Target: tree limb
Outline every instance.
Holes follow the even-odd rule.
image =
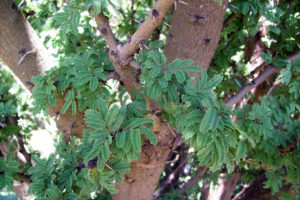
[[[277,72],[278,72],[278,68],[275,67],[271,64],[269,64],[266,68],[258,77],[254,79],[249,83],[243,87],[233,96],[229,99],[227,100],[225,104],[228,106],[232,106],[237,103],[250,91],[262,83],[269,78],[269,77]],[[300,58],[300,51],[290,57],[286,60],[292,63],[297,59]]]
[[[97,24],[98,28],[100,31],[104,39],[109,47],[109,49],[116,49],[118,44],[118,43],[110,27],[108,18],[102,13],[101,13],[95,17],[95,20]]]
[[[180,190],[180,194],[183,195],[186,191],[200,180],[203,176],[207,170],[207,168],[208,167],[204,166],[200,168],[199,168],[196,175],[185,184]]]
[[[164,18],[168,11],[174,3],[174,0],[157,0],[151,12],[146,19],[139,27],[128,42],[123,46],[120,56],[121,59],[125,59],[131,56],[136,52],[139,47],[140,44],[146,41],[149,36],[150,36],[157,26],[159,26],[162,22]]]

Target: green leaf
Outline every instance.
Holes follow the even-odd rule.
[[[124,117],[122,115],[118,115],[114,123],[109,126],[110,130],[114,132],[115,131],[117,131],[120,127],[124,119]]]
[[[171,71],[175,69],[179,66],[180,66],[181,62],[181,60],[177,58],[171,62],[168,67],[168,70]]]
[[[73,34],[76,35],[78,34],[78,28],[80,19],[80,15],[79,13],[77,14],[72,16],[70,26],[70,28]]]
[[[123,147],[125,143],[126,136],[126,132],[118,132],[116,135],[116,144],[118,149],[119,147],[119,149]]]
[[[102,152],[100,152],[98,157],[97,166],[97,171],[101,172],[104,168],[105,166],[105,160],[100,158],[102,157]]]
[[[215,87],[220,84],[223,79],[224,78],[220,75],[215,75],[214,77],[207,82],[206,89],[210,89],[209,90],[214,88]]]
[[[174,69],[181,70],[186,70],[186,67],[191,66],[189,65],[193,64],[194,61],[190,59],[184,60],[178,59],[176,59],[172,61],[169,65],[169,70],[176,70]]]
[[[242,158],[242,157],[246,151],[246,144],[244,142],[240,141],[238,146],[237,149],[236,155],[235,159],[238,160],[241,158]]]
[[[125,140],[124,148],[123,149],[125,153],[128,153],[129,152],[132,145],[131,138],[131,131],[126,131]]]
[[[185,73],[182,71],[175,71],[174,73],[178,82],[181,83],[183,83],[185,80]]]
[[[142,127],[139,127],[141,133],[142,133],[148,138],[152,145],[153,144],[155,146],[157,145],[157,141],[156,136],[150,129],[144,126],[140,126]]]
[[[142,125],[147,124],[152,124],[156,121],[155,120],[148,118],[136,118],[125,128],[129,127],[134,128],[136,128]]]
[[[119,111],[119,107],[117,105],[113,105],[109,110],[106,115],[105,120],[106,123],[109,124],[114,124],[112,123],[116,121],[116,116],[118,115]]]
[[[140,133],[138,129],[131,129],[130,132],[131,140],[133,147],[134,151],[138,153],[141,151],[141,137]]]
[[[177,103],[179,98],[178,95],[178,91],[177,93],[176,86],[174,84],[170,84],[168,88],[167,89],[168,93],[170,97],[173,102]]]
[[[102,129],[106,127],[104,122],[99,112],[95,110],[91,109],[89,109],[85,111],[85,120],[88,124],[89,127],[96,129]]]
[[[75,83],[79,86],[81,86],[90,81],[93,77],[92,73],[86,70],[82,71],[80,71],[76,76],[76,77],[78,81]]]
[[[62,113],[63,114],[67,111],[70,106],[72,102],[71,100],[68,101],[67,100],[62,108],[61,114]]]
[[[203,70],[200,66],[196,66],[190,65],[189,66],[185,66],[184,69],[184,70],[189,71],[203,71]]]
[[[54,94],[52,94],[48,96],[48,100],[51,106],[55,106],[56,104],[56,99]]]
[[[77,110],[76,109],[76,103],[73,99],[72,104],[72,115],[76,115]]]
[[[90,90],[92,91],[96,90],[96,89],[98,85],[98,78],[94,76],[93,77],[90,82],[89,87]]]
[[[166,81],[170,81],[172,77],[173,73],[174,72],[168,71],[166,71],[164,76]]]
[[[205,132],[212,129],[213,128],[214,122],[218,116],[217,117],[217,113],[215,109],[209,108],[206,112],[201,122],[199,130],[201,132]]]
[[[102,155],[102,157],[105,161],[108,160],[110,155],[109,146],[107,142],[104,143],[104,144],[100,146],[100,150]]]

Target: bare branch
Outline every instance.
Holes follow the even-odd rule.
[[[254,79],[249,83],[243,87],[237,92],[234,96],[227,100],[225,104],[228,106],[231,106],[235,104],[241,100],[246,94],[254,88],[256,87],[269,78],[269,77],[277,72],[277,68],[271,65],[268,65],[266,69],[258,77]]]
[[[110,49],[116,49],[118,44],[116,39],[110,27],[108,18],[102,13],[101,13],[95,17],[95,18],[98,28],[100,31],[103,37]]]
[[[198,182],[203,176],[207,170],[207,167],[205,166],[201,167],[200,167],[197,172],[197,174],[184,185],[180,190],[180,194],[184,194],[187,190],[188,189]]]
[[[266,68],[258,77],[254,79],[249,83],[243,87],[232,97],[228,100],[227,100],[225,104],[228,106],[232,106],[237,103],[250,91],[262,83],[266,80],[272,75],[276,73],[279,70],[271,64],[266,67]],[[297,59],[300,58],[300,52],[298,52],[290,57],[286,60],[292,63]]]
[[[151,12],[146,19],[139,27],[136,31],[132,36],[130,41],[127,42],[124,46],[120,55],[121,59],[127,58],[131,56],[135,53],[138,48],[140,43],[144,41],[150,36],[157,26],[158,26],[162,23],[164,18],[168,11],[174,3],[174,0],[158,0],[155,4]]]

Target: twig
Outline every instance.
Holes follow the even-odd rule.
[[[32,53],[36,53],[35,52],[34,50],[29,50],[28,52],[26,48],[24,53],[23,51],[22,54],[23,52],[22,56],[17,64],[17,67],[21,64],[26,56]]]
[[[155,4],[152,10],[152,13],[150,13],[144,22],[143,22],[132,36],[130,42],[128,42],[124,45],[122,50],[120,54],[120,58],[123,59],[127,58],[131,56],[136,52],[139,47],[141,41],[145,41],[152,33],[155,29],[158,26],[162,23],[164,18],[168,11],[174,3],[174,0],[158,0]],[[154,22],[153,18],[154,16],[155,20]]]
[[[228,106],[232,106],[239,102],[248,92],[262,83],[266,80],[272,75],[276,73],[279,70],[271,64],[269,64],[266,68],[258,77],[254,79],[249,83],[243,87],[233,96],[229,99],[227,100],[225,104]],[[300,51],[290,57],[286,60],[292,63],[297,59],[300,58]]]

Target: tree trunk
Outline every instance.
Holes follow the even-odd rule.
[[[43,75],[49,68],[51,64],[50,56],[40,40],[28,22],[22,15],[16,4],[11,0],[0,0],[0,57],[3,61],[21,81],[26,87],[30,86],[30,82],[33,76]],[[61,132],[66,132],[70,129],[71,134],[81,137],[82,133],[82,129],[86,126],[83,119],[83,113],[72,114],[70,109],[62,116],[57,119],[57,115],[64,104],[63,98],[57,98],[56,106],[48,108],[50,116],[56,117],[55,119],[57,126]],[[70,125],[74,122],[76,122],[74,127]],[[29,88],[30,91],[33,88]]]
[[[194,59],[194,64],[199,66],[206,70],[209,68],[209,65],[214,54],[220,38],[220,32],[222,28],[225,14],[228,2],[228,0],[223,0],[222,5],[212,0],[186,0],[186,4],[179,1],[177,1],[177,7],[173,14],[171,26],[166,45],[165,52],[168,62],[172,61],[176,58],[187,59]]]
[[[168,61],[178,58],[195,60],[195,64],[207,69],[218,43],[221,28],[228,1],[224,0],[222,6],[212,1],[196,0],[189,0],[186,5],[180,1],[176,1],[177,6],[173,16],[172,24],[165,51]],[[12,0],[1,0],[0,7],[0,57],[4,62],[26,86],[31,80],[32,76],[40,75],[44,74],[46,68],[48,54],[37,36],[29,24],[17,8]],[[156,122],[153,129],[158,139],[158,145],[155,147],[149,144],[144,144],[140,160],[131,164],[131,172],[127,174],[124,182],[116,187],[120,192],[114,196],[114,199],[143,200],[151,200],[167,158],[172,148],[174,141],[174,136],[172,128],[167,124],[156,118]],[[74,117],[69,110],[56,121],[59,129],[63,132],[71,129],[71,134],[81,137],[82,130],[85,126],[82,113],[77,113]],[[57,99],[57,103],[55,107],[49,108],[49,114],[54,117],[64,104],[64,99]],[[69,124],[76,122],[74,128]],[[157,116],[152,115],[152,119]]]
[[[230,200],[235,188],[237,182],[240,174],[238,172],[234,172],[229,179],[226,179],[226,174],[221,174],[219,178],[218,183],[219,184],[216,191],[214,193],[210,194],[209,195],[208,200]]]
[[[165,162],[172,148],[171,149],[174,139],[174,135],[172,130],[170,126],[163,122],[157,127],[154,123],[154,128],[153,130],[157,137],[159,142],[154,148],[151,144],[144,144],[142,148],[141,158],[139,161],[131,163],[131,169],[130,173],[125,175],[125,181],[121,184],[116,187],[120,191],[114,196],[113,200],[151,200],[156,187],[159,180],[160,175],[165,165]]]

